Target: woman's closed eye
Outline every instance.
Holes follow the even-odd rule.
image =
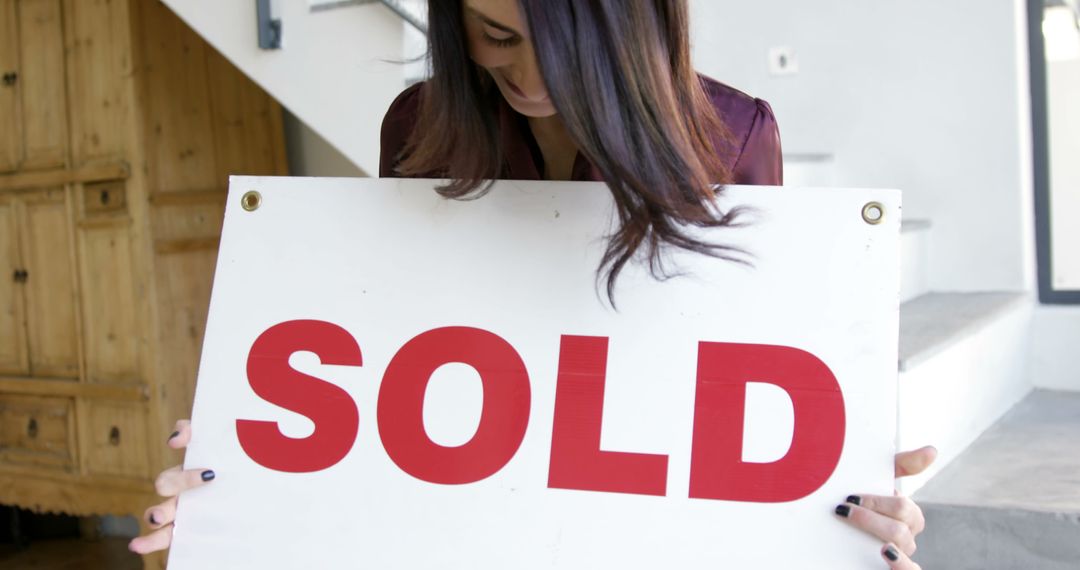
[[[517,45],[521,42],[521,37],[516,34],[497,29],[487,25],[483,28],[482,38],[488,43],[496,47],[505,48],[513,47]]]

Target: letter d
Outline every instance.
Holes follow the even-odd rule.
[[[770,503],[794,501],[813,493],[829,479],[839,461],[845,436],[845,412],[843,398],[835,376],[822,361],[810,353],[790,347],[763,345],[701,342],[699,346],[698,369],[691,463],[690,498]],[[764,464],[742,462],[742,452],[746,386],[749,381],[774,384],[787,392],[791,399],[794,411],[794,426],[791,445],[787,454],[776,462]]]

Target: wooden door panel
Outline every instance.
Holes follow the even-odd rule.
[[[10,375],[23,376],[29,373],[25,336],[22,285],[16,282],[15,272],[22,269],[17,249],[17,228],[14,202],[11,198],[0,196],[0,375]]]
[[[18,96],[19,92],[18,85],[19,62],[18,45],[18,26],[15,0],[0,0],[0,172],[9,172],[17,169],[21,156],[21,126]]]
[[[98,159],[109,160],[127,159],[128,141],[134,116],[132,111],[131,86],[135,72],[132,61],[129,10],[130,3],[122,1],[100,1],[64,0],[65,29],[68,48],[66,63],[68,82],[74,166],[80,166]]]
[[[25,283],[27,334],[31,373],[36,376],[61,377],[78,377],[78,348],[76,314],[76,288],[68,206],[63,189],[54,189],[28,195],[22,198],[20,226],[22,256],[28,276]]]
[[[230,175],[244,173],[273,174],[287,174],[279,138],[273,135],[282,129],[280,122],[281,110],[277,103],[220,54],[214,52],[206,59],[210,75],[209,89],[212,95],[215,129],[214,134],[215,148],[218,155],[217,187],[224,187]]]
[[[215,129],[221,125],[212,124],[208,98],[207,57],[212,48],[164,4],[159,2],[148,2],[141,5],[141,25],[147,32],[144,36],[146,105],[149,124],[146,130],[146,149],[151,165],[151,187],[157,192],[204,190],[226,187],[227,179],[215,177],[216,169],[213,143]]]
[[[64,167],[66,161],[67,147],[67,126],[63,36],[60,0],[19,0],[18,15],[21,70],[18,82],[21,93],[23,155],[20,170]]]
[[[74,437],[73,402],[67,398],[0,395],[0,464],[14,464],[53,467],[70,468],[74,465],[73,442]]]
[[[88,381],[98,383],[120,382],[125,383],[140,381],[138,362],[138,330],[132,256],[128,223],[121,222],[115,225],[87,228],[80,231],[80,251],[83,328]]]

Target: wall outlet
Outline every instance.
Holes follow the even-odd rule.
[[[777,76],[792,75],[798,73],[799,69],[798,61],[795,52],[793,48],[786,46],[773,47],[769,50],[768,61],[770,74]]]

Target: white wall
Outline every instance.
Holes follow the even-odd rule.
[[[1053,306],[1043,305],[1035,309],[1031,328],[1028,361],[1028,375],[1035,387],[1057,390],[1080,391],[1080,310],[1080,306]]]
[[[379,4],[359,5],[311,13],[306,0],[281,0],[276,3],[282,11],[284,49],[265,51],[257,48],[255,2],[246,0],[163,0],[166,4],[219,51],[311,128],[367,173],[378,173],[379,134],[382,117],[392,100],[405,87],[405,66],[401,64],[404,22]]]
[[[1052,282],[1055,289],[1080,290],[1080,58],[1067,61],[1048,63],[1048,105],[1050,140],[1051,189],[1052,271]]]
[[[363,177],[367,175],[332,145],[294,115],[285,111],[283,124],[290,176],[319,177]]]
[[[778,116],[786,155],[832,156],[832,177],[839,186],[895,187],[904,190],[904,217],[932,220],[935,227],[930,285],[937,290],[1031,290],[1034,286],[1034,260],[1030,144],[1030,105],[1027,95],[1027,44],[1024,0],[753,0],[693,0],[692,5],[696,66],[701,71],[770,102]],[[768,73],[767,54],[771,46],[790,46],[796,51],[800,73],[776,78]]]

